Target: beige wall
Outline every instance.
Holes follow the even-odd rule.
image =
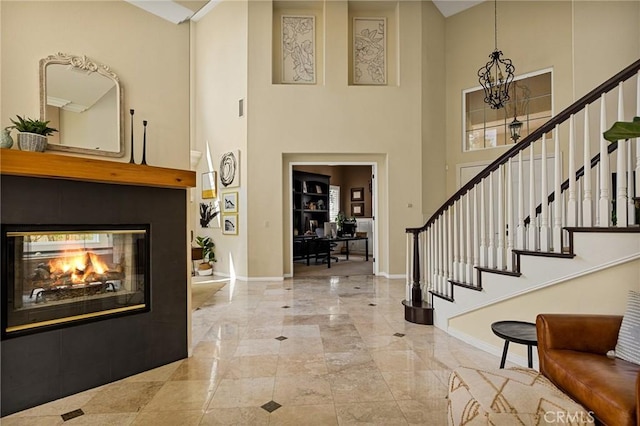
[[[9,125],[9,118],[19,114],[35,118],[39,116],[39,88],[38,65],[39,59],[58,52],[87,56],[110,67],[119,76],[124,89],[125,128],[127,150],[124,157],[112,161],[129,161],[130,143],[129,109],[135,109],[136,160],[141,160],[143,126],[142,120],[148,120],[147,139],[147,162],[151,165],[185,169],[189,169],[189,24],[176,25],[148,13],[123,1],[1,1],[1,38],[2,60],[0,119],[2,127]]]
[[[405,240],[404,227],[421,223],[422,186],[421,179],[421,2],[401,2],[397,10],[400,30],[397,35],[400,48],[398,85],[379,87],[348,86],[348,12],[347,1],[324,2],[324,39],[316,39],[324,44],[322,78],[314,85],[292,85],[272,84],[272,6],[270,2],[254,1],[249,3],[249,59],[248,92],[250,99],[248,114],[248,206],[249,210],[248,227],[249,275],[260,277],[279,276],[290,272],[290,188],[287,161],[312,161],[330,157],[344,161],[348,158],[382,158],[388,173],[380,176],[379,187],[389,192],[379,192],[379,205],[386,207],[378,212],[381,253],[378,259],[381,273],[404,274]]]
[[[492,322],[504,320],[516,320],[534,322],[538,313],[581,313],[622,315],[626,307],[627,294],[629,290],[640,290],[640,259],[627,263],[523,295],[452,318],[449,322],[449,329],[454,332],[460,332],[498,348],[502,348],[504,341],[493,334],[490,327]],[[526,347],[522,345],[512,344],[509,351],[526,358]]]
[[[247,148],[247,118],[238,116],[238,101],[245,98],[245,113],[250,108],[247,92],[247,1],[230,1],[221,3],[195,24],[192,37],[194,80],[192,89],[193,103],[193,132],[192,149],[202,152],[203,156],[198,165],[198,184],[200,189],[200,175],[212,169],[219,172],[220,156],[227,151],[240,150],[240,186],[222,189],[218,178],[218,198],[222,192],[238,192],[238,235],[223,235],[220,228],[200,228],[198,217],[198,207],[201,200],[201,191],[197,190],[194,202],[195,212],[195,235],[211,235],[216,245],[216,256],[218,260],[214,267],[217,273],[230,276],[249,277],[247,252],[249,205],[247,201],[247,190],[254,185],[247,174],[251,156]]]
[[[640,57],[640,2],[634,1],[573,1],[538,2],[524,1],[498,1],[498,48],[504,52],[505,57],[512,59],[518,75],[547,68],[553,68],[554,113],[558,113],[580,97]],[[456,165],[463,163],[491,162],[509,148],[498,148],[462,153],[462,90],[478,86],[477,71],[487,60],[494,47],[494,6],[492,2],[485,2],[479,5],[446,19],[446,119],[447,127],[446,134],[447,194],[451,195],[456,188]]]

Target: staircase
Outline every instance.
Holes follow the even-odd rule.
[[[483,307],[640,258],[640,220],[636,204],[640,190],[640,139],[610,143],[601,136],[616,121],[629,121],[640,114],[640,59],[565,109],[498,158],[452,196],[420,228],[407,228],[407,259],[405,319],[418,324],[433,324],[447,331],[450,319]]]

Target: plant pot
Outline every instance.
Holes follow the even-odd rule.
[[[47,147],[47,137],[45,136],[33,133],[20,132],[18,135],[18,146],[21,150],[25,151],[40,152],[44,152]]]
[[[205,276],[212,275],[213,273],[213,269],[211,265],[204,263],[205,264],[200,263],[202,264],[199,264],[197,270],[197,274],[200,276]]]

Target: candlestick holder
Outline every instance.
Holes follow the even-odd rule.
[[[134,138],[133,123],[134,109],[130,109],[131,123],[131,152],[129,164],[135,164],[134,155]]]
[[[147,124],[147,120],[143,120],[144,131],[143,134],[143,155],[141,164],[144,165],[146,165],[146,134]]]

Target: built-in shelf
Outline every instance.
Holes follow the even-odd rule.
[[[196,187],[196,174],[192,171],[126,163],[89,158],[85,158],[46,153],[21,151],[13,149],[2,149],[0,153],[0,174],[7,175],[48,178],[139,186],[161,187],[178,189]]]

